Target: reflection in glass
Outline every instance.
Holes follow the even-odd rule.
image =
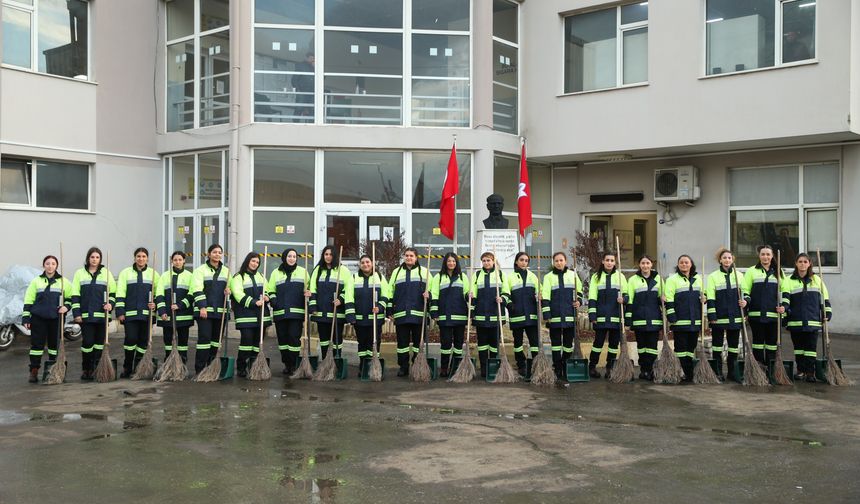
[[[195,208],[194,203],[195,155],[179,156],[172,158],[172,210],[189,210]]]
[[[430,77],[469,77],[469,37],[456,35],[437,35],[415,34],[412,40],[412,70],[413,76]]]
[[[617,26],[616,9],[612,8],[569,17],[565,18],[565,93],[615,87],[617,82],[616,56],[617,58],[616,32]]]
[[[623,84],[630,84],[648,81],[648,31],[647,27],[623,32]]]
[[[340,252],[340,247],[342,247],[342,260],[347,261],[354,261],[358,260],[359,248],[360,217],[356,216],[332,215],[326,215],[326,245],[330,245],[335,247],[336,254]]]
[[[769,67],[774,65],[774,45],[775,13],[773,0],[747,0],[743,2],[732,0],[707,0],[706,26],[707,56],[706,70],[709,75]]]
[[[203,32],[230,25],[229,24],[229,0],[200,0],[200,31]]]
[[[757,247],[763,244],[767,244],[773,247],[775,252],[781,250],[783,267],[788,267],[799,251],[799,236],[798,211],[794,209],[786,210],[747,210],[730,212],[731,248],[735,253],[740,267],[749,267],[754,265],[758,262]]]
[[[31,191],[31,168],[27,161],[3,158],[0,167],[0,203],[21,204],[29,204]]]
[[[494,40],[493,45],[493,122],[494,129],[511,133],[516,133],[518,129],[518,49]]]
[[[435,80],[413,79],[412,96],[412,125],[419,126],[469,127],[470,94],[469,80]]]
[[[87,210],[89,206],[89,166],[57,162],[39,161],[37,168],[36,205],[43,208],[57,208]]]
[[[81,0],[40,0],[38,7],[38,43],[39,71],[59,76],[88,78],[88,3]]]
[[[315,190],[314,177],[314,151],[309,151],[254,149],[254,206],[308,207],[313,207]]]
[[[198,208],[221,208],[221,204],[223,188],[222,175],[222,152],[217,152],[203,153],[198,156],[198,178],[197,182],[198,196]]]
[[[31,16],[29,12],[4,6],[2,8],[2,28],[3,36],[2,41],[3,45],[2,62],[8,64],[26,68],[31,68]]]
[[[729,173],[730,206],[751,206],[789,204],[797,204],[799,189],[798,166],[778,166],[747,169],[732,169]]]
[[[230,61],[229,50],[229,31],[223,31],[200,38],[200,123],[200,127],[221,124],[229,122],[229,99],[230,95],[229,82]]]
[[[783,13],[783,34],[782,62],[787,63],[811,59],[815,57],[815,27],[816,5],[815,0],[798,0],[782,3]]]
[[[517,4],[507,0],[493,0],[493,36],[515,43],[518,43],[518,31]]]
[[[826,163],[805,165],[803,168],[803,199],[804,203],[839,203],[840,175],[839,164],[835,162],[833,163]]]
[[[299,254],[304,252],[300,248],[306,243],[314,243],[314,211],[299,212],[287,211],[254,211],[253,222],[253,246],[255,250],[262,250],[265,245],[270,245],[270,251],[280,252],[289,245],[299,249]],[[313,253],[313,245],[309,249]]]
[[[338,26],[380,28],[402,28],[402,18],[403,0],[325,0],[324,6],[325,10],[324,18],[326,26]]]
[[[416,209],[439,209],[441,201],[442,188],[445,179],[450,152],[415,152],[412,156],[412,188],[413,194],[412,207]],[[459,192],[457,199],[457,209],[471,209],[471,156],[466,153],[458,152],[457,158],[459,177]]]
[[[837,209],[828,209],[826,210],[811,210],[806,212],[806,222],[807,244],[806,250],[814,257],[814,253],[819,249],[821,252],[823,266],[838,266],[838,230]]]
[[[255,23],[280,24],[303,24],[312,25],[314,22],[314,0],[255,0]]]
[[[324,81],[325,91],[325,122],[336,124],[402,124],[402,77],[383,77],[345,76],[331,77],[327,76]]]
[[[313,30],[304,30],[257,28],[255,32],[255,120],[263,122],[313,122],[314,114],[314,82],[315,56],[313,50]]]
[[[432,1],[415,1],[412,5],[412,26],[416,29],[460,31],[468,31],[470,27],[470,0],[434,0]]]
[[[167,94],[166,98],[167,110],[167,131],[177,131],[194,127],[194,45],[193,41],[188,41],[167,46]]]
[[[390,204],[403,202],[403,160],[402,153],[329,151],[325,153],[325,180],[324,197],[326,202],[335,203],[371,203]]]
[[[171,40],[182,37],[192,35],[194,31],[194,0],[174,0],[167,3],[167,40]]]

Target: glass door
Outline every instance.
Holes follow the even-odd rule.
[[[339,247],[343,245],[343,263],[351,267],[356,265],[359,257],[370,241],[390,241],[396,238],[401,231],[402,216],[400,212],[359,210],[350,211],[332,211],[326,212],[326,225],[324,229],[323,244],[335,246],[336,253]]]
[[[194,216],[190,215],[188,216],[174,217],[172,220],[170,248],[168,258],[175,251],[181,251],[185,253],[186,259],[186,263],[190,269],[194,262],[195,240],[195,234]],[[169,260],[164,262],[169,268]]]

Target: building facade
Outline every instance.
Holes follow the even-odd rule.
[[[180,0],[162,1],[0,0],[3,64],[0,73],[0,221],[5,236],[22,237],[0,255],[0,270],[14,263],[34,264],[63,240],[67,263],[76,265],[91,243],[112,251],[112,263],[126,265],[134,248],[143,244],[163,255],[181,249],[197,265],[209,244],[219,242],[240,258],[250,249],[343,245],[345,260],[355,260],[362,242],[402,232],[406,241],[439,253],[455,245],[437,231],[439,197],[451,146],[456,141],[461,178],[457,209],[457,252],[466,255],[486,213],[484,200],[495,191],[505,196],[505,215],[515,228],[520,136],[527,139],[535,223],[527,248],[532,252],[571,248],[578,229],[606,238],[620,236],[625,268],[633,268],[633,257],[646,253],[669,265],[683,252],[714,268],[713,252],[724,243],[735,250],[743,267],[754,263],[754,246],[767,241],[781,250],[787,265],[798,251],[821,249],[836,311],[835,329],[856,333],[860,317],[850,309],[859,300],[851,285],[860,278],[860,260],[851,257],[860,233],[850,222],[860,211],[852,197],[860,188],[860,126],[860,63],[860,0],[714,0],[637,2],[510,0]],[[690,194],[654,200],[658,169],[673,175],[695,174]]]

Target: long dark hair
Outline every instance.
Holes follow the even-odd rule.
[[[250,261],[256,257],[260,261],[262,261],[260,254],[252,251],[248,253],[242,263],[238,274],[247,274],[251,275],[252,274],[249,268]],[[259,269],[259,263],[258,265],[257,271],[253,272],[256,273]]]
[[[689,274],[689,278],[693,278],[697,273],[696,269],[696,265],[692,257],[686,254],[681,254],[678,258],[676,262],[675,272],[680,275],[683,276],[677,264],[681,259],[686,257],[690,260],[691,264],[690,272]]]
[[[43,268],[45,263],[48,259],[53,259],[57,264],[57,268],[55,271],[54,277],[57,278],[61,277],[60,273],[59,272],[59,265],[60,265],[59,261],[56,256],[52,255],[48,255],[43,258],[42,263]],[[43,275],[47,274],[43,270]]]
[[[445,276],[449,275],[447,264],[449,258],[455,258],[455,267],[451,276],[454,278],[459,278],[461,275],[461,267],[459,261],[459,259],[456,254],[452,252],[448,252],[443,257],[441,266],[440,271],[440,276]]]
[[[651,256],[647,254],[643,254],[636,260],[637,268],[636,275],[643,276],[640,264],[643,259],[648,259],[652,264],[651,274],[651,278],[656,277],[657,271],[654,267],[656,264],[655,260]]]
[[[520,258],[520,257],[525,256],[529,258],[529,262],[530,262],[530,258],[529,254],[523,251],[521,251],[517,253],[513,262],[513,266],[515,270],[518,269],[517,263]]]
[[[781,278],[782,274],[781,265],[776,263],[777,259],[775,251],[772,245],[767,244],[756,246],[757,255],[759,255],[761,251],[765,249],[769,249],[772,253],[771,266],[775,270],[775,274],[777,278]],[[760,258],[755,267],[760,269],[764,271],[767,271],[762,264]]]
[[[331,269],[337,269],[339,265],[338,258],[334,253],[334,246],[330,245],[327,245],[322,249],[320,257],[317,264],[317,267],[322,268],[326,267],[325,259],[324,259],[326,251],[330,251],[332,256]]]
[[[94,246],[89,248],[87,252],[85,257],[84,268],[89,268],[89,260],[90,256],[94,253],[99,253],[99,264],[97,268],[97,272],[101,268],[103,264],[104,256],[101,250],[98,247]]]
[[[793,271],[792,276],[798,279],[808,278],[811,279],[815,276],[812,258],[806,253],[799,253],[795,259],[795,266]],[[802,258],[806,258],[810,263],[810,267],[808,268],[805,276],[801,276],[798,269],[796,265],[797,261]]]
[[[612,270],[606,274],[610,275],[614,274],[618,269],[618,257],[616,253],[611,251],[605,251],[602,256],[600,263],[596,270],[592,272],[595,275],[597,275],[597,279],[599,282],[605,272],[606,273],[605,269],[603,265],[603,261],[606,257],[610,256],[615,257],[616,263]]]
[[[298,262],[294,265],[292,267],[287,264],[287,257],[290,251],[295,252],[297,256],[298,261],[298,252],[293,248],[287,248],[282,252],[281,257],[281,263],[278,268],[282,272],[286,273],[293,270],[298,264]]]

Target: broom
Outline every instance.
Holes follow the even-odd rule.
[[[462,351],[462,358],[454,374],[452,374],[448,381],[454,383],[466,383],[471,382],[474,378],[476,373],[475,368],[470,356],[470,343],[469,343],[471,328],[472,294],[471,283],[470,283],[468,293],[467,322]],[[470,276],[470,281],[474,276],[474,268],[471,263],[473,255],[470,251],[470,264],[469,268]]]
[[[500,284],[502,280],[502,276],[500,268],[495,258],[495,249],[494,252],[495,272],[497,277],[496,282],[497,313],[499,334],[500,348],[502,355],[499,368],[495,377],[492,383],[505,383],[503,384],[515,383],[523,379],[518,373],[514,371],[510,363],[506,350],[504,338],[502,317],[501,304],[497,301],[500,296]]]
[[[819,271],[819,276],[822,286],[820,293],[821,311],[824,336],[824,340],[823,344],[827,361],[826,378],[829,384],[835,386],[850,386],[855,383],[845,375],[843,371],[837,364],[832,353],[831,343],[828,323],[826,315],[826,307],[824,299],[824,289],[821,257],[820,254],[820,249],[817,249],[817,259]]]
[[[703,299],[700,299],[700,305],[702,305],[701,316],[700,342],[699,349],[699,359],[694,369],[693,380],[694,384],[720,384],[719,380],[709,363],[705,351],[704,342],[706,311]],[[702,262],[702,272],[699,273],[702,279],[702,296],[704,296],[705,288],[705,279],[704,270],[705,258],[703,255]]]
[[[248,374],[248,379],[255,381],[263,381],[271,379],[272,375],[264,351],[263,342],[265,331],[265,316],[266,304],[265,299],[267,267],[267,259],[268,253],[267,246],[264,247],[263,272],[263,285],[260,299],[262,302],[260,312],[260,327],[259,350]]]
[[[314,381],[331,381],[335,379],[336,369],[336,364],[334,360],[334,349],[330,348],[322,362],[319,365],[313,377]],[[340,284],[341,261],[343,245],[339,247],[338,263],[336,277],[336,286],[333,301],[332,326],[330,334],[330,345],[333,347],[335,344],[335,331],[337,323],[337,305],[334,303],[337,301]]]
[[[761,366],[755,358],[746,325],[746,317],[744,317],[743,326],[743,335],[745,364],[743,376],[743,385],[747,386],[766,387],[770,386],[769,381]],[[736,287],[738,294],[738,298],[742,300],[739,283]]]
[[[427,298],[423,297],[423,311],[421,325],[421,333],[419,343],[419,351],[410,369],[410,380],[418,382],[429,382],[431,378],[431,372],[427,358],[427,349],[425,346],[426,320],[427,312]],[[427,279],[425,285],[425,296],[429,291],[429,286],[430,282],[429,271],[431,248],[428,246],[427,257]]]
[[[62,384],[65,380],[66,370],[66,365],[65,361],[66,357],[64,341],[64,326],[66,318],[66,314],[59,314],[58,333],[58,345],[59,347],[57,359],[51,369],[47,377],[44,381],[45,384],[51,385]],[[64,278],[60,275],[60,300],[59,307],[64,307]],[[62,266],[63,260],[63,246],[61,241],[60,246],[60,263]]]
[[[202,383],[214,382],[219,380],[221,372],[221,363],[220,358],[222,350],[222,343],[225,321],[227,317],[227,313],[226,313],[229,296],[225,295],[222,310],[222,316],[219,331],[218,346],[215,357],[194,379],[195,382]]]
[[[171,351],[164,364],[156,373],[154,377],[155,381],[161,382],[172,381],[183,381],[187,376],[188,372],[186,364],[182,360],[178,348],[178,336],[175,321],[175,311],[172,306],[176,304],[176,299],[175,292],[171,292],[171,325],[174,339]]]
[[[370,381],[378,382],[382,381],[383,373],[377,346],[377,314],[373,312],[373,338],[371,351],[372,357],[368,376]],[[372,276],[374,283],[372,293],[372,306],[376,309],[377,302],[375,256],[375,241],[372,244]]]
[[[610,372],[610,381],[613,383],[627,383],[633,380],[634,374],[634,368],[633,363],[629,356],[625,327],[625,312],[623,303],[619,304],[620,316],[620,338],[619,342],[620,350],[619,355]],[[621,258],[620,239],[616,234],[616,250],[617,266],[620,277],[621,275]],[[621,285],[619,281],[619,296],[624,296],[620,289]]]
[[[153,312],[151,309],[148,318],[148,343],[147,348],[131,379],[134,380],[151,380],[155,373],[155,369],[152,356],[152,342]],[[151,289],[149,296],[149,303],[153,302],[155,289],[156,277],[155,271],[153,271],[153,279]],[[174,344],[178,344],[178,336],[174,333]],[[153,254],[153,264],[157,264],[155,252]]]
[[[543,323],[541,302],[542,304],[542,298],[540,286],[542,281],[540,275],[541,274],[540,251],[537,251],[538,259],[538,288],[536,293],[538,302],[538,352],[532,359],[531,384],[539,386],[553,386],[556,382],[556,377],[550,361],[545,354],[543,350],[542,335]],[[576,285],[574,281],[574,300],[576,297]],[[575,348],[574,353],[577,353]]]
[[[774,359],[773,379],[776,385],[792,385],[793,383],[784,368],[781,347],[781,339],[783,314],[778,312],[777,343],[777,347]],[[777,307],[780,307],[782,301],[780,285],[783,274],[781,267],[781,250],[777,250],[777,270],[778,274],[777,281]]]
[[[116,373],[110,358],[109,345],[109,313],[106,309],[105,314],[105,337],[103,350],[94,375],[95,381],[102,383],[114,381],[116,377]],[[110,283],[109,256],[109,251],[106,257],[106,289],[104,293],[104,304],[108,305]]]
[[[653,367],[654,377],[654,382],[660,384],[676,384],[680,383],[684,376],[683,370],[679,359],[675,354],[669,343],[668,336],[668,326],[665,302],[665,286],[663,277],[661,275],[660,279],[661,285],[660,289],[661,293],[660,297],[661,305],[663,330],[662,331],[662,348],[658,358]]]
[[[303,295],[304,303],[304,311],[303,336],[306,344],[302,346],[302,354],[300,364],[294,373],[290,377],[290,379],[313,379],[313,369],[309,359],[310,347],[310,341],[308,333],[308,304],[307,297]],[[305,244],[304,265],[305,270],[307,273],[308,261],[308,243]]]
[[[575,307],[574,312],[574,348],[572,358],[575,359],[581,359],[583,358],[580,346],[578,330],[577,331],[578,317],[578,311]],[[576,302],[577,292],[577,284],[581,282],[578,272],[577,265],[577,259],[575,251],[572,254],[572,259],[573,271],[575,276],[573,289],[574,303]]]

